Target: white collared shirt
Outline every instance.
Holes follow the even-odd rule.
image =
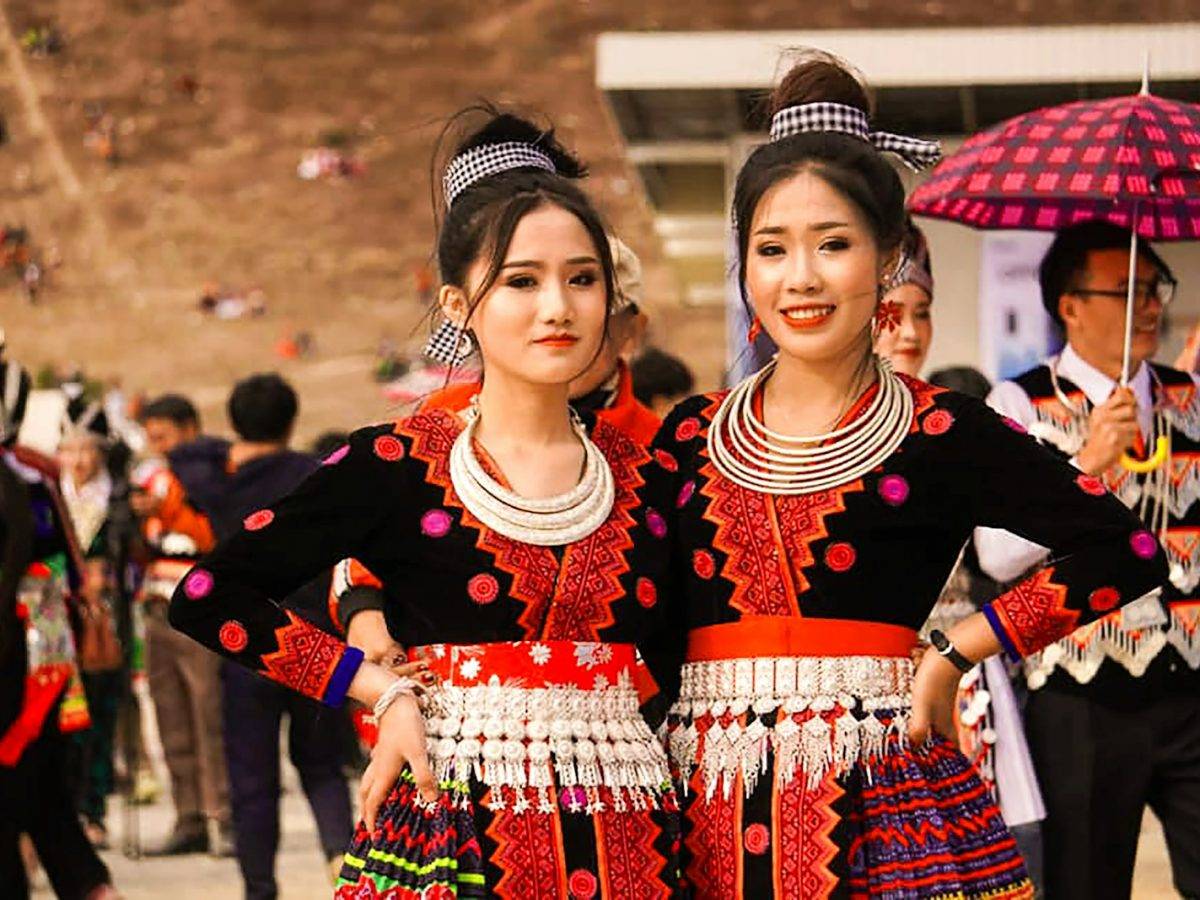
[[[981,567],[986,574],[1001,582],[1012,581],[1049,557],[1049,549],[1001,529],[975,528],[974,540]],[[1103,405],[1117,385],[1116,381],[1086,362],[1069,343],[1059,356],[1048,359],[1047,364],[1053,366],[1060,379],[1070,382],[1081,389],[1092,407]],[[1029,428],[1037,419],[1032,400],[1021,386],[1013,381],[1005,381],[996,385],[987,398],[987,403],[998,412]],[[1137,403],[1139,428],[1144,440],[1149,437],[1153,425],[1154,403],[1150,367],[1144,361],[1129,382]],[[1078,465],[1073,456],[1071,462]]]

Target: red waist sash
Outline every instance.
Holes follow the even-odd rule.
[[[633,644],[562,641],[520,641],[477,644],[454,644],[444,643],[414,647],[409,655],[412,660],[428,660],[430,670],[444,683],[464,687],[487,685],[494,676],[502,683],[525,688],[564,686],[593,690],[616,685],[622,677],[633,680],[636,656]]]
[[[814,657],[859,656],[908,657],[918,641],[917,631],[903,626],[875,622],[839,619],[750,615],[735,622],[697,628],[689,632],[686,658],[689,662],[756,657]]]

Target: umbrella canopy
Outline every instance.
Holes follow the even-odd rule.
[[[1156,241],[1200,240],[1200,106],[1163,99],[1144,91],[1138,95],[1072,103],[1025,113],[973,136],[956,153],[945,159],[913,194],[909,207],[916,214],[956,221],[980,229],[1058,230],[1087,220],[1101,219],[1135,231],[1140,238]]]

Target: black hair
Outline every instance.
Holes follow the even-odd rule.
[[[586,176],[586,167],[557,141],[553,128],[542,128],[527,120],[484,103],[464,110],[452,119],[438,144],[445,142],[449,129],[459,122],[482,115],[487,121],[456,144],[451,158],[483,145],[517,141],[535,146],[552,160],[556,172],[530,167],[512,169],[477,180],[459,193],[440,221],[437,244],[438,269],[443,282],[466,289],[467,270],[485,253],[489,265],[481,285],[469,299],[468,321],[478,303],[494,285],[518,224],[529,213],[550,203],[576,216],[592,238],[603,272],[609,310],[615,293],[614,265],[603,220],[588,198],[571,180]]]
[[[227,407],[229,419],[236,433],[242,440],[258,442],[275,442],[284,440],[289,436],[297,415],[298,401],[295,391],[282,377],[275,373],[259,373],[248,377],[238,382],[229,396]]]
[[[180,427],[194,426],[199,427],[200,419],[196,408],[190,400],[179,394],[169,393],[160,396],[150,401],[142,408],[139,419],[143,423],[151,419],[161,419],[168,420]]]
[[[325,458],[349,442],[350,436],[348,432],[334,430],[321,433],[311,444],[311,453],[319,458]]]
[[[1128,249],[1131,238],[1130,230],[1102,220],[1093,220],[1068,227],[1058,232],[1042,260],[1039,269],[1039,280],[1043,304],[1048,314],[1061,330],[1065,327],[1059,309],[1059,301],[1062,295],[1079,286],[1076,282],[1085,269],[1088,254],[1092,251],[1114,249]],[[1173,281],[1174,277],[1168,265],[1148,243],[1139,241],[1139,255],[1153,264],[1161,276]]]
[[[634,396],[638,401],[648,405],[657,397],[668,397],[685,396],[692,393],[694,385],[693,373],[681,359],[658,348],[650,347],[632,361],[630,368]]]
[[[991,383],[985,375],[973,367],[965,366],[955,366],[937,370],[931,373],[927,380],[931,384],[961,393],[982,400],[986,398],[991,389]]]
[[[906,218],[904,189],[898,174],[874,146],[855,136],[838,132],[806,132],[769,142],[757,148],[744,163],[736,181],[733,204],[738,243],[738,280],[744,301],[748,303],[745,281],[751,222],[762,196],[775,185],[804,171],[812,171],[860,210],[882,255],[894,251],[903,239]],[[871,97],[861,80],[840,60],[821,51],[806,51],[770,96],[769,110],[772,115],[787,107],[814,102],[830,102],[851,106],[870,116],[872,109]]]

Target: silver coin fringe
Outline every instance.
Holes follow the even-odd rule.
[[[831,771],[839,775],[859,764],[904,746],[914,664],[907,658],[857,656],[849,657],[765,657],[689,663],[683,667],[680,698],[669,714],[666,738],[670,755],[686,785],[697,768],[702,773],[706,794],[710,799],[719,788],[727,798],[740,775],[746,796],[750,795],[770,764],[769,753],[773,754],[774,777],[783,786],[799,776],[812,789]]]
[[[552,812],[560,791],[572,799],[568,807],[591,812],[660,808],[664,793],[671,790],[669,769],[664,749],[640,714],[637,691],[628,683],[592,690],[563,686],[533,689],[502,684],[494,677],[487,685],[467,687],[445,685],[426,694],[422,702],[426,717],[430,763],[436,778],[466,783],[472,778],[492,789],[491,807]]]

